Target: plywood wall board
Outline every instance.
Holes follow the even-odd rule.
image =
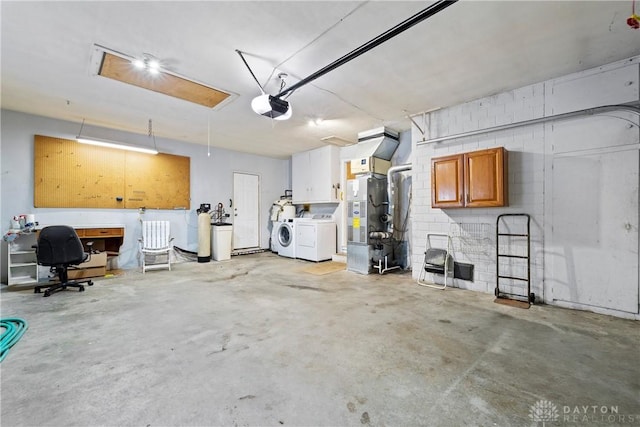
[[[127,208],[138,208],[143,207],[147,208],[170,209],[183,208],[188,209],[190,205],[190,158],[188,157],[167,154],[149,155],[141,153],[127,153],[126,164],[126,187],[125,204]]]
[[[77,208],[137,208],[141,207],[163,209],[190,208],[190,157],[165,154],[152,155],[80,144],[75,141],[36,135],[34,139],[34,207]]]
[[[101,147],[92,147],[80,144],[75,141],[36,135],[34,139],[34,207],[105,208],[115,208],[122,207],[123,203],[117,201],[117,197],[124,197],[124,152]]]

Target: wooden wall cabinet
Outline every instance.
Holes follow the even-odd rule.
[[[464,207],[464,173],[463,169],[464,161],[464,155],[455,155],[437,158],[432,158],[431,176],[432,196],[432,207],[447,208]]]
[[[432,208],[488,207],[508,206],[508,158],[507,151],[502,147],[488,149],[436,158],[432,158],[431,176],[432,198]]]

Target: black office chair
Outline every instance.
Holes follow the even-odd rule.
[[[69,266],[78,265],[90,259],[91,243],[86,244],[90,249],[88,253],[84,252],[83,245],[74,229],[69,226],[60,225],[45,227],[40,231],[36,247],[37,263],[44,266],[49,266],[51,271],[55,271],[59,279],[59,283],[35,286],[34,293],[40,293],[42,289],[46,289],[43,297],[47,297],[54,293],[65,289],[69,287],[78,288],[79,293],[85,290],[82,283],[86,283],[90,286],[94,285],[91,280],[71,281],[68,280],[68,270]]]

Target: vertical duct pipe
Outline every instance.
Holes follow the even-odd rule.
[[[389,168],[387,175],[387,199],[389,202],[387,212],[388,218],[390,219],[387,226],[387,230],[393,234],[393,223],[394,205],[392,195],[393,188],[392,181],[393,176],[395,173],[412,169],[412,164],[406,164],[404,165],[400,165]]]

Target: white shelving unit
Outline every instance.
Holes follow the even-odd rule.
[[[38,267],[36,259],[36,250],[31,246],[36,244],[36,233],[29,234],[21,234],[12,242],[8,244],[8,286],[36,284],[39,280]]]

